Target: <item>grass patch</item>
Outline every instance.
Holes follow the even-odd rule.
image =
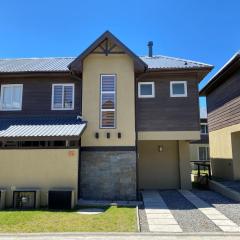
[[[204,174],[208,174],[208,170],[200,170],[200,175]],[[197,175],[198,174],[198,170],[192,170],[192,174]]]
[[[137,231],[136,222],[136,213],[135,208],[124,207],[120,207],[112,206],[113,207],[106,208],[104,213],[96,215],[85,215],[79,214],[73,211],[51,211],[45,210],[23,211],[8,210],[4,211],[0,211],[0,232],[18,233],[23,232],[27,233],[36,232],[104,232],[133,232]]]

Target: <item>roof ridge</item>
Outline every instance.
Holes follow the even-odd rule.
[[[164,58],[178,60],[185,62],[189,62],[201,65],[205,65],[206,67],[206,65],[211,67],[214,66],[206,63],[205,63],[197,61],[190,60],[182,58],[177,57],[173,57],[164,55],[153,55],[153,57],[143,56],[144,57],[153,58],[157,57],[155,58],[161,58],[159,57]]]

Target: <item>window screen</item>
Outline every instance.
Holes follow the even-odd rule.
[[[74,85],[72,84],[54,84],[53,87],[52,107],[53,110],[70,110],[74,108]]]
[[[21,110],[22,104],[22,90],[23,86],[18,84],[13,84],[9,85],[2,85],[1,94],[1,106],[2,110]]]

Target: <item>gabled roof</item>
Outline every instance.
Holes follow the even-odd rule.
[[[1,119],[0,124],[0,140],[9,140],[13,139],[24,140],[31,138],[32,139],[51,139],[49,138],[56,139],[79,139],[84,130],[87,124],[80,119],[76,117],[39,117],[17,118],[11,118]]]
[[[200,96],[205,96],[209,94],[212,90],[218,86],[225,80],[227,76],[235,71],[235,70],[240,68],[240,51],[237,51],[232,57],[208,82],[202,89],[200,92]]]
[[[143,71],[147,68],[147,64],[143,61],[125,45],[109,31],[106,31],[96,40],[84,51],[71,63],[68,66],[70,70],[75,71],[82,71],[82,63],[83,59],[87,56],[98,47],[101,43],[107,39],[109,39],[115,43],[120,47],[122,48],[124,52],[125,52],[133,59],[135,68],[138,71]]]
[[[148,66],[148,70],[171,69],[211,69],[214,67],[211,65],[195,61],[188,60],[180,58],[166,56],[160,55],[156,55],[152,57],[145,56],[141,57],[140,57]]]

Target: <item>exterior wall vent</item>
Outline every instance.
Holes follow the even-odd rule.
[[[36,191],[32,190],[17,190],[13,192],[13,207],[19,209],[32,209],[36,208],[37,204],[36,203],[36,195],[37,197]]]

